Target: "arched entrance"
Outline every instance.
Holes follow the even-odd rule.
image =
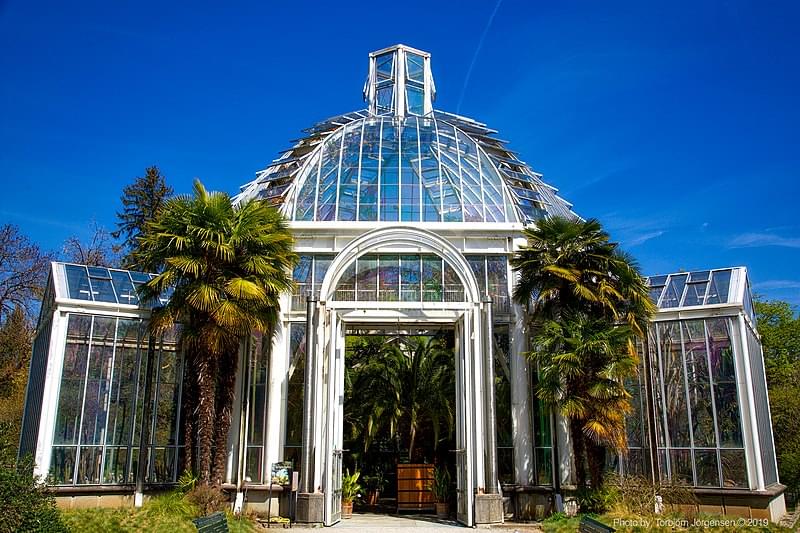
[[[303,443],[303,468],[300,491],[322,493],[324,500],[324,525],[331,525],[339,521],[341,506],[341,468],[343,436],[344,342],[346,327],[371,324],[414,326],[448,325],[454,328],[456,341],[456,440],[458,504],[457,519],[469,527],[476,523],[475,502],[476,494],[494,495],[499,502],[496,467],[492,346],[492,324],[491,301],[481,295],[477,281],[462,254],[446,240],[428,231],[405,227],[387,227],[368,232],[352,241],[333,260],[324,278],[318,300],[309,299],[307,313],[309,327],[305,389]],[[349,298],[337,288],[348,270],[361,256],[376,254],[428,254],[440,258],[445,269],[460,282],[462,289],[436,299],[420,297],[417,301]]]

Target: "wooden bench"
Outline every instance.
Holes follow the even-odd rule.
[[[585,515],[581,518],[579,525],[578,531],[581,533],[611,533],[615,531],[615,529],[589,517]]]
[[[229,531],[225,513],[221,512],[217,512],[210,515],[192,520],[199,533],[228,533]]]

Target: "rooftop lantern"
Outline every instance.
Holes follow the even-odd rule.
[[[364,98],[368,105],[369,113],[376,115],[391,115],[402,117],[409,115],[425,116],[433,112],[433,102],[435,98],[435,87],[430,67],[430,54],[404,45],[400,44],[370,53],[369,73],[364,89]]]

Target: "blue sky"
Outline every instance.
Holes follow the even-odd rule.
[[[368,52],[399,42],[430,51],[438,93],[437,108],[462,113],[490,124],[585,217],[596,217],[639,259],[646,274],[735,265],[748,265],[756,293],[800,304],[800,224],[795,206],[800,188],[799,107],[800,41],[795,28],[800,8],[797,2],[529,2],[518,0],[467,2],[281,3],[157,2],[48,2],[0,0],[0,222],[13,222],[46,248],[56,250],[69,235],[87,236],[90,219],[112,229],[122,187],[156,163],[179,193],[188,191],[195,176],[210,188],[234,192],[315,120],[360,108]]]

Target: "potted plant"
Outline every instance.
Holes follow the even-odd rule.
[[[383,472],[376,472],[376,473],[368,476],[364,476],[364,481],[367,493],[367,504],[371,506],[375,506],[379,503],[380,493],[385,489],[386,481]]]
[[[353,502],[356,497],[358,497],[362,488],[358,481],[361,473],[357,470],[351,474],[348,468],[345,475],[342,475],[341,491],[342,505],[342,518],[352,518]]]
[[[436,510],[437,518],[446,520],[449,516],[449,502],[451,477],[449,472],[445,466],[437,466],[434,470],[433,480],[429,482],[429,489],[434,497]]]

